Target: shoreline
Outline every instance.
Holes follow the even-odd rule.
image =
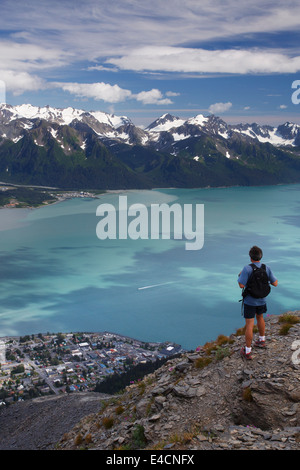
[[[176,346],[185,351],[185,349],[181,347],[181,345],[174,342],[170,340],[160,341],[146,340],[134,337],[129,336],[125,334],[106,330],[101,331],[70,331],[48,332],[44,332],[34,333],[19,335],[10,335],[0,336],[0,341],[19,340],[24,337],[39,337],[39,335],[46,336],[56,336],[60,334],[65,335],[105,335],[117,337],[123,339],[137,342],[137,343],[153,345],[159,345],[172,344]]]
[[[203,190],[220,189],[243,188],[258,188],[267,187],[290,186],[300,184],[300,182],[296,183],[281,183],[269,185],[244,185],[222,186],[218,186],[188,187],[157,187],[141,189],[108,189],[102,190],[98,189],[80,190],[67,190],[42,186],[31,186],[0,182],[0,186],[8,186],[11,188],[39,189],[44,190],[43,192],[51,195],[50,191],[57,191],[65,194],[61,196],[57,197],[49,202],[46,201],[36,205],[32,205],[16,201],[4,205],[0,205],[0,209],[27,209],[32,210],[60,203],[69,199],[78,198],[84,199],[87,198],[99,199],[101,195],[108,194],[121,194],[121,193],[134,191],[134,192],[170,190],[172,191],[179,190]]]
[[[18,198],[14,201],[0,206],[0,209],[27,209],[32,210],[60,203],[65,201],[69,199],[77,198],[84,199],[91,199],[89,198],[98,199],[101,195],[106,193],[105,192],[97,194],[92,192],[84,191],[66,191],[66,194],[59,195],[52,199],[47,202],[47,200],[39,204],[35,205],[27,204],[23,202],[18,201]],[[28,189],[32,189],[34,187],[28,187]]]

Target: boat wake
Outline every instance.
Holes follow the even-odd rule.
[[[169,282],[157,284],[147,286],[139,287],[138,290],[141,290],[153,288],[165,285],[174,283],[176,281],[169,281]]]

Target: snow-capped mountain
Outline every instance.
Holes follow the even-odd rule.
[[[221,119],[213,115],[206,117],[200,114],[188,119],[184,119],[167,114],[160,117],[151,124],[144,130],[134,125],[130,119],[125,116],[117,116],[99,111],[86,111],[70,107],[61,109],[48,106],[40,107],[25,104],[16,106],[0,105],[0,136],[11,139],[15,141],[23,137],[24,131],[33,128],[36,120],[44,120],[51,124],[65,125],[75,127],[84,124],[94,131],[100,138],[120,141],[127,144],[153,145],[158,149],[163,149],[180,141],[201,136],[203,133],[225,139],[230,139],[236,134],[247,138],[254,139],[262,143],[269,143],[275,146],[295,146],[300,144],[300,126],[292,123],[286,123],[276,127],[251,124],[229,125]]]
[[[48,106],[38,107],[27,104],[16,106],[2,104],[0,108],[0,180],[15,183],[63,187],[70,188],[93,188],[106,189],[168,187],[195,187],[229,185],[270,184],[300,182],[300,126],[289,122],[276,127],[253,124],[230,125],[217,116],[200,114],[187,119],[165,114],[157,119],[145,129],[136,126],[129,118],[98,111],[87,111],[70,107],[61,109]]]
[[[269,143],[275,146],[295,146],[300,144],[300,126],[292,123],[286,122],[287,123],[277,126],[279,127],[264,126],[260,126],[256,124],[246,125],[232,126],[232,131],[241,133],[241,134],[257,140],[262,143]]]
[[[75,126],[79,123],[85,124],[95,132],[100,137],[105,137],[113,139],[119,139],[129,144],[131,143],[129,129],[134,126],[130,119],[124,116],[117,116],[99,111],[92,111],[88,112],[83,110],[70,107],[61,109],[48,106],[42,107],[33,106],[29,104],[14,106],[3,104],[0,107],[0,136],[15,140],[21,138],[24,130],[32,129],[35,125],[36,120],[44,120],[48,122],[50,126],[54,123],[63,126]],[[128,133],[124,133],[124,126],[128,129]]]
[[[50,122],[55,122],[61,125],[70,125],[75,119],[83,121],[85,117],[93,116],[99,123],[108,125],[114,128],[117,128],[122,125],[131,123],[130,119],[124,116],[121,117],[109,114],[99,111],[92,111],[88,112],[83,110],[77,109],[71,107],[65,108],[56,108],[48,106],[42,107],[33,106],[30,104],[26,104],[14,106],[3,104],[0,107],[0,119],[10,121],[14,119],[20,119],[24,118],[29,120],[38,119],[43,119]]]
[[[210,135],[219,136],[225,139],[230,139],[235,134],[254,139],[262,143],[269,143],[275,146],[293,146],[300,145],[300,127],[299,125],[288,122],[277,127],[268,126],[268,125],[261,126],[255,123],[251,124],[228,125],[225,121],[216,116],[212,115],[205,117],[201,114],[189,119],[185,120],[173,116],[169,114],[165,114],[155,121],[146,129],[152,137],[152,140],[159,141],[161,133],[168,133],[172,135],[174,141],[182,140],[205,133]]]
[[[100,138],[119,141],[128,144],[151,145],[158,149],[163,149],[178,142],[191,138],[199,137],[203,134],[228,139],[238,135],[245,138],[253,139],[261,143],[269,143],[275,146],[300,146],[300,126],[289,122],[275,127],[266,125],[262,126],[254,123],[250,124],[229,125],[217,116],[211,115],[206,117],[200,114],[188,119],[179,118],[170,114],[165,114],[157,119],[144,130],[134,125],[132,121],[126,116],[118,116],[99,111],[86,111],[70,107],[61,109],[48,106],[42,107],[33,106],[29,104],[14,106],[3,104],[0,107],[0,136],[4,138],[10,138],[14,140],[21,138],[25,130],[33,128],[37,119],[46,121],[50,124],[65,125],[80,128],[79,124],[84,124],[94,131]]]

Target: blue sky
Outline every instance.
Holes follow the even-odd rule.
[[[186,118],[197,115],[214,113],[228,122],[255,122],[274,125],[290,121],[300,124],[300,105],[292,102],[293,82],[300,79],[300,1],[238,0],[209,1],[205,0],[120,0],[53,1],[33,0],[0,0],[0,80],[5,83],[7,103],[14,105],[28,103],[38,106],[73,107],[88,110],[99,110],[130,117],[135,124],[145,126],[164,113]]]

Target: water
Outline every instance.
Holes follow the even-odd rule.
[[[263,249],[265,262],[269,264],[279,281],[279,286],[273,289],[268,301],[268,312],[276,314],[300,308],[298,275],[300,270],[300,184],[267,187],[178,190],[132,191],[121,193],[128,196],[128,204],[141,203],[148,206],[153,203],[205,204],[205,246],[199,251],[186,251],[184,240],[99,240],[96,235],[96,207],[104,201],[118,207],[118,194],[108,193],[97,199],[74,199],[35,210],[21,209],[1,209],[0,214],[0,336],[50,332],[101,331],[106,330],[148,341],[174,341],[189,349],[214,339],[220,334],[229,334],[245,324],[240,312],[240,289],[237,283],[237,276],[243,266],[249,262],[248,250],[254,243]]]

